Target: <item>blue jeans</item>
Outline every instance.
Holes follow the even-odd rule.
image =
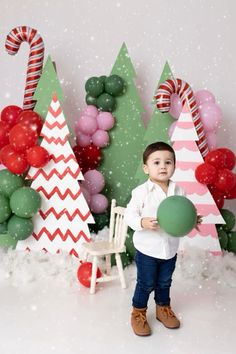
[[[154,291],[154,299],[157,305],[170,305],[170,288],[172,280],[172,275],[174,271],[177,257],[177,253],[173,258],[167,260],[155,258],[144,254],[137,250],[136,253],[135,260],[137,268],[137,282],[134,294],[132,301],[133,306],[137,308],[143,308],[147,307],[148,300],[151,292]]]

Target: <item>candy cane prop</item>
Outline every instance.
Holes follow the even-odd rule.
[[[11,31],[7,36],[5,47],[9,55],[15,55],[18,51],[20,47],[21,43],[25,41],[29,43],[30,47],[30,52],[28,62],[26,82],[24,97],[23,106],[23,110],[29,110],[34,108],[35,101],[32,99],[40,77],[42,72],[44,55],[44,45],[43,40],[40,34],[35,29],[25,26],[21,26],[13,29]]]
[[[168,112],[170,108],[170,98],[172,93],[178,94],[181,100],[183,107],[186,102],[188,104],[192,117],[199,139],[197,142],[198,147],[203,157],[207,154],[209,150],[208,147],[204,131],[196,101],[192,90],[189,84],[180,79],[169,79],[162,83],[159,87],[156,93],[155,97],[157,101],[156,104],[157,108],[162,112]]]

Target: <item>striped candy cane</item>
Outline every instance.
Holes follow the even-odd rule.
[[[198,147],[203,157],[207,154],[209,150],[208,147],[204,131],[196,101],[192,90],[189,84],[180,79],[169,79],[162,83],[159,87],[156,93],[155,97],[157,101],[156,104],[157,108],[162,112],[168,112],[170,108],[170,102],[171,102],[170,98],[172,93],[178,94],[181,100],[183,107],[186,102],[188,104],[192,117],[199,139],[197,142]]]
[[[21,26],[13,29],[11,31],[7,36],[5,47],[9,55],[15,55],[18,51],[20,47],[21,43],[25,41],[29,43],[30,47],[30,52],[28,62],[26,82],[24,97],[23,106],[23,110],[29,110],[33,109],[36,101],[33,100],[33,96],[42,72],[44,55],[44,45],[43,40],[40,34],[35,29],[25,26]]]

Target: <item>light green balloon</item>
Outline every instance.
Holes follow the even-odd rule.
[[[14,215],[9,219],[8,223],[7,227],[8,227],[8,234],[16,240],[23,240],[27,238],[32,234],[33,228],[33,223],[31,219],[22,218],[15,215]]]
[[[9,199],[5,196],[2,194],[0,194],[0,223],[2,223],[8,219],[11,214],[10,204],[9,203]]]
[[[186,235],[193,229],[196,224],[197,220],[197,214],[196,209],[194,205],[188,198],[181,196],[172,196],[163,200],[160,204],[157,211],[157,217],[160,227],[166,232],[172,236],[179,237]]]
[[[11,172],[6,169],[4,169],[0,171],[0,193],[8,197],[10,197],[15,190],[23,186],[24,185],[24,181],[22,177],[11,173]]]
[[[5,248],[11,248],[15,249],[17,242],[17,240],[15,239],[7,233],[5,234],[0,234],[0,247]]]
[[[37,191],[32,188],[28,187],[24,187],[17,189],[12,195],[10,199],[10,205],[12,210],[17,216],[25,218],[29,218],[33,216],[38,210],[40,207],[41,203],[41,199],[40,195]]]

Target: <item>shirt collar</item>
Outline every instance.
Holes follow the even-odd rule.
[[[148,189],[149,192],[156,188],[161,188],[160,186],[154,183],[150,180],[150,177],[147,181],[147,185]],[[168,195],[170,195],[174,194],[175,184],[172,180],[169,180],[168,193]]]

